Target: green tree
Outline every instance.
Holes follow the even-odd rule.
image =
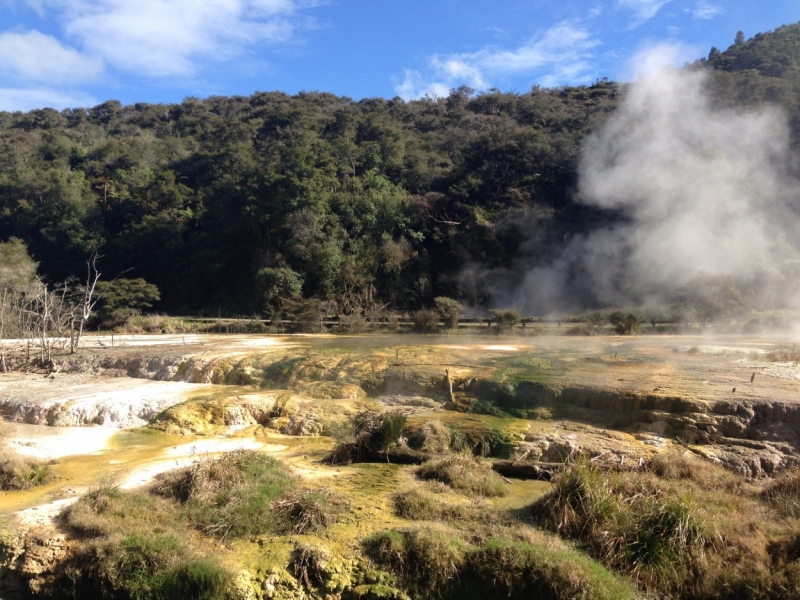
[[[435,305],[443,321],[446,328],[451,329],[456,328],[463,308],[459,302],[451,298],[445,297],[436,297],[434,300]]]
[[[98,317],[102,323],[108,326],[124,322],[127,318],[153,306],[153,302],[160,300],[160,293],[158,287],[145,281],[141,278],[133,279],[119,278],[112,281],[98,281],[96,285],[96,292],[101,306],[97,312]]]

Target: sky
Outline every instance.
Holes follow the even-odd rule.
[[[249,95],[257,91],[325,91],[353,98],[446,96],[451,89],[464,84],[477,90],[496,89],[524,93],[536,84],[544,87],[589,84],[601,78],[630,81],[638,74],[633,57],[649,47],[667,44],[674,49],[669,59],[677,65],[705,56],[713,45],[724,51],[741,29],[747,38],[800,20],[800,0],[347,0],[0,0],[0,110],[91,107],[113,98],[125,104],[181,102],[184,98],[217,95]]]

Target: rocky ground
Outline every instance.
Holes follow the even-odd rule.
[[[287,459],[308,476],[342,477],[343,471],[315,463],[332,444],[330,437],[364,411],[402,410],[408,415],[411,432],[432,420],[498,436],[501,440],[485,452],[513,465],[555,465],[585,455],[600,463],[622,467],[640,464],[662,450],[678,446],[753,479],[773,476],[798,462],[800,455],[800,364],[783,360],[792,340],[655,336],[571,338],[563,337],[370,336],[366,337],[299,336],[191,336],[114,336],[89,337],[79,353],[58,357],[55,370],[0,375],[0,412],[7,422],[3,437],[7,449],[39,458],[57,458],[61,480],[30,492],[8,492],[0,498],[0,510],[7,522],[5,538],[6,590],[16,581],[35,581],[71,542],[51,520],[57,508],[103,478],[128,486],[144,485],[157,473],[192,460],[194,456],[225,451],[231,444],[264,448]],[[368,503],[374,524],[361,520],[359,530],[371,530],[386,519],[380,513],[391,487],[380,485]],[[345,467],[353,480],[372,481],[376,466]],[[364,496],[364,491],[343,484],[349,494]],[[273,588],[284,575],[271,572]]]

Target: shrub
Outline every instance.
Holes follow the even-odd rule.
[[[415,312],[413,316],[413,329],[418,332],[424,333],[435,332],[438,328],[439,318],[439,314],[435,311],[427,309],[422,309]]]
[[[618,311],[614,311],[608,316],[608,320],[611,325],[614,326],[615,332],[619,335],[631,335],[638,331],[641,321],[641,317],[637,314],[632,312]]]
[[[494,309],[490,311],[493,316],[493,319],[497,322],[498,331],[503,332],[509,331],[519,323],[521,319],[519,312],[515,309],[508,309],[504,310],[498,309]]]
[[[508,491],[501,477],[494,473],[489,466],[471,457],[458,455],[439,460],[426,462],[418,469],[417,474],[421,479],[439,481],[448,485],[454,489],[471,494],[490,497],[506,495]]]
[[[456,300],[446,297],[436,297],[434,300],[436,307],[443,321],[446,328],[451,329],[456,328],[462,311],[462,305]]]

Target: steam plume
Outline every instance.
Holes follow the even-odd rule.
[[[625,222],[572,240],[550,267],[527,270],[520,285],[506,294],[505,305],[516,305],[530,314],[588,308],[585,304],[626,306],[665,301],[675,290],[703,272],[745,278],[767,272],[783,280],[776,303],[798,307],[797,285],[786,280],[786,265],[799,257],[789,242],[797,239],[798,203],[797,182],[789,174],[789,129],[785,118],[778,109],[726,110],[713,108],[708,95],[708,73],[684,68],[661,70],[632,83],[618,109],[600,129],[586,140],[580,167],[580,198],[585,203],[622,212]]]

